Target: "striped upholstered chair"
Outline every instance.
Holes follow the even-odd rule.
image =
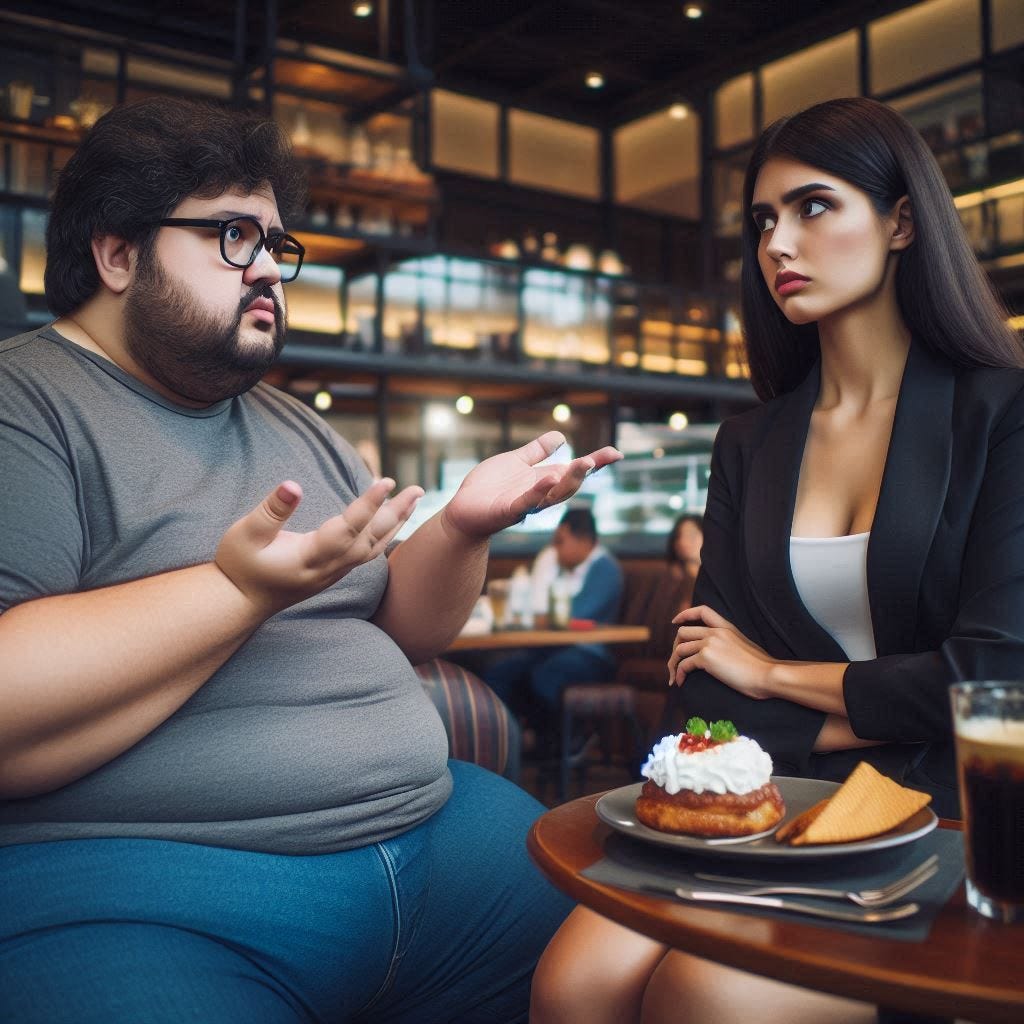
[[[519,725],[500,698],[476,675],[451,662],[437,658],[414,667],[427,693],[436,706],[448,734],[450,757],[478,764],[517,783],[519,779],[521,744]]]

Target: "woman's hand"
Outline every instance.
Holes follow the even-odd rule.
[[[306,533],[288,532],[282,528],[301,502],[302,488],[292,481],[283,482],[254,509],[229,527],[218,546],[214,561],[219,568],[265,617],[325,590],[357,566],[381,554],[410,515],[423,492],[418,486],[407,487],[389,501],[388,496],[396,484],[390,478],[377,481],[338,515],[327,520],[317,530]]]
[[[778,663],[761,648],[749,640],[721,615],[710,607],[701,605],[684,610],[672,620],[679,627],[672,654],[668,663],[670,685],[683,683],[687,673],[699,669],[706,670],[718,680],[749,697],[763,699],[773,695],[769,690],[769,673]]]
[[[623,457],[621,453],[609,446],[561,465],[538,465],[565,442],[564,435],[551,430],[519,449],[494,456],[482,462],[471,471],[442,513],[442,525],[472,539],[484,539],[524,519],[526,515],[566,500],[575,494],[588,474]]]

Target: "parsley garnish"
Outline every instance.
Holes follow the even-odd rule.
[[[691,717],[686,724],[686,732],[691,735],[696,736],[703,737],[708,729],[708,724],[704,719],[697,717]]]
[[[728,742],[738,737],[738,731],[732,722],[728,720],[720,720],[712,723],[710,726],[711,739],[717,742]]]

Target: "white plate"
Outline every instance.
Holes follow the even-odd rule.
[[[643,841],[689,853],[735,858],[748,858],[772,861],[786,861],[794,858],[817,859],[879,850],[911,842],[932,831],[938,825],[938,817],[926,806],[899,826],[879,836],[854,842],[796,847],[778,843],[772,836],[773,831],[755,836],[724,840],[675,835],[651,829],[636,818],[634,805],[644,783],[635,783],[604,794],[595,805],[599,819],[617,831]],[[778,786],[786,806],[786,813],[778,827],[839,789],[839,784],[831,781],[786,777],[773,777],[772,781]]]

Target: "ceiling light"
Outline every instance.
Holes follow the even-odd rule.
[[[437,403],[428,403],[425,409],[424,420],[425,432],[429,438],[439,439],[448,437],[454,428],[454,417],[450,406]]]
[[[689,114],[689,110],[685,103],[679,102],[674,102],[668,109],[669,117],[675,120],[685,120]]]
[[[357,0],[352,5],[351,9],[354,16],[360,18],[366,18],[373,14],[373,4],[367,0]]]
[[[701,3],[692,2],[684,4],[684,13],[687,18],[694,20],[701,18],[704,13],[704,8]]]
[[[603,87],[605,83],[604,77],[600,72],[594,71],[589,71],[585,77],[585,83],[587,87],[595,90]]]
[[[686,428],[689,422],[688,418],[684,412],[675,412],[669,417],[668,424],[673,431],[680,431]]]
[[[571,409],[567,404],[559,403],[552,409],[552,416],[556,422],[563,423],[567,422],[571,417]]]
[[[472,397],[468,395],[462,395],[456,400],[455,405],[456,411],[463,415],[467,415],[472,412],[475,403]]]
[[[313,403],[316,409],[322,412],[329,410],[334,402],[331,394],[327,389],[321,389],[316,392]]]

